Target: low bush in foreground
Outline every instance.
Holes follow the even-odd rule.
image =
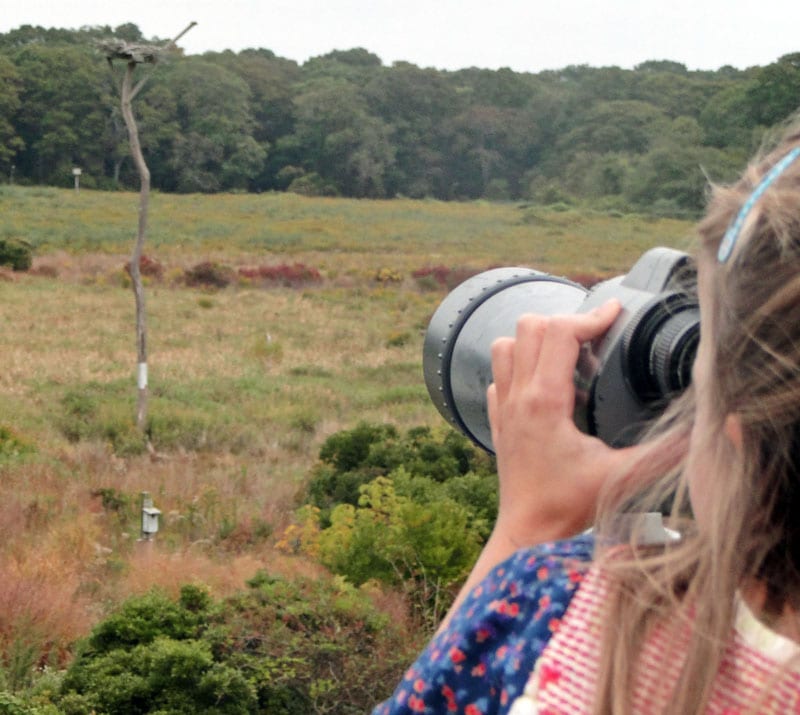
[[[393,622],[376,608],[369,596],[339,579],[283,579],[261,572],[248,582],[248,589],[216,603],[197,586],[185,586],[175,601],[156,591],[131,599],[93,630],[48,703],[67,715],[88,715],[92,713],[201,713],[214,714],[278,713],[292,715],[335,712],[344,715],[367,712],[378,700],[389,694],[410,654],[403,646],[402,624]],[[22,699],[8,696],[9,702],[22,709]]]
[[[431,629],[447,610],[461,580],[466,576],[488,535],[497,512],[497,483],[492,460],[453,430],[437,433],[426,427],[411,428],[402,436],[393,425],[361,423],[354,428],[334,434],[320,447],[320,462],[308,486],[306,505],[297,513],[297,523],[288,528],[280,545],[290,551],[297,551],[316,557],[323,565],[357,585],[373,580],[402,589],[423,626]]]

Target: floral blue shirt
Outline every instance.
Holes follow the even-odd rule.
[[[375,708],[372,715],[403,715],[411,713],[482,715],[499,715],[507,713],[515,698],[521,694],[537,659],[557,628],[585,572],[584,565],[591,560],[594,544],[591,536],[583,535],[570,540],[544,544],[521,550],[499,565],[470,593],[445,630],[436,636],[407,672],[391,698]]]

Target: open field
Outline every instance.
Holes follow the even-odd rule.
[[[581,212],[563,207],[560,212],[516,203],[455,203],[403,200],[381,201],[316,198],[287,194],[170,195],[154,193],[151,202],[147,250],[170,266],[224,257],[229,262],[302,260],[334,279],[385,266],[403,271],[437,263],[479,267],[522,263],[555,272],[626,270],[633,258],[652,245],[686,246],[692,226],[684,221]],[[136,229],[138,194],[112,193],[0,186],[0,237],[17,236],[30,241],[42,256],[63,250],[74,257],[87,254],[129,254]]]
[[[271,546],[288,521],[324,437],[362,421],[393,423],[402,429],[423,424],[441,426],[442,421],[428,398],[420,371],[424,327],[447,288],[414,277],[414,271],[439,266],[468,273],[499,265],[521,264],[578,278],[623,273],[644,250],[657,244],[686,248],[692,239],[689,223],[506,204],[312,199],[291,195],[153,196],[146,253],[163,267],[162,275],[147,280],[152,454],[145,451],[133,427],[135,391],[134,304],[124,267],[135,233],[138,195],[0,186],[0,238],[25,238],[36,250],[31,274],[1,272],[0,286],[0,653],[23,641],[59,655],[115,602],[156,583],[173,590],[185,581],[201,581],[220,594],[236,588],[262,564],[288,571],[312,571],[316,567],[280,555]],[[162,528],[153,550],[137,547],[137,506],[140,492],[148,490],[163,513]],[[319,280],[264,284],[237,273],[240,268],[301,264],[318,272]],[[186,287],[186,271],[205,260],[225,265],[233,278],[226,288]]]

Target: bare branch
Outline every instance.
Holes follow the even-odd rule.
[[[166,48],[174,48],[178,40],[198,23],[192,20],[189,25],[180,33],[173,39],[169,42]]]
[[[146,83],[149,77],[143,77],[130,92],[130,96],[129,98],[131,102],[135,98]]]

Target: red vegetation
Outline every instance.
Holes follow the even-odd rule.
[[[254,267],[244,267],[239,269],[239,275],[244,278],[267,285],[272,284],[287,287],[295,287],[322,282],[322,276],[316,268],[308,266],[302,263],[293,264],[265,265]]]
[[[160,280],[163,278],[164,270],[163,265],[157,260],[145,254],[141,254],[139,261],[139,269],[142,276],[152,278],[156,280]],[[131,263],[130,261],[125,264],[125,270],[130,276],[131,272]]]

